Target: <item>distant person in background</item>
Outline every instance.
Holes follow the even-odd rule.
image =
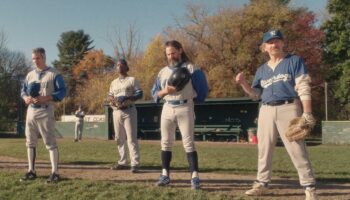
[[[77,142],[82,140],[82,136],[84,121],[85,114],[83,110],[82,111],[82,106],[80,105],[78,109],[75,113],[76,120],[75,129],[75,137],[74,142]]]
[[[114,79],[111,84],[107,99],[108,99],[113,110],[113,118],[115,134],[115,139],[117,143],[117,146],[120,157],[116,165],[110,169],[117,170],[128,169],[127,163],[127,159],[126,142],[129,149],[130,158],[131,162],[131,172],[135,173],[139,171],[140,159],[139,147],[137,137],[137,111],[134,102],[139,99],[141,99],[143,95],[143,91],[141,90],[139,81],[132,77],[128,75],[129,68],[126,60],[120,58],[117,63],[117,71],[119,75],[118,78]]]
[[[27,111],[25,131],[28,162],[28,171],[20,181],[28,181],[36,179],[37,175],[35,170],[36,148],[39,136],[41,136],[45,145],[49,152],[50,160],[52,169],[49,178],[47,179],[47,183],[57,183],[60,179],[58,172],[58,161],[59,157],[58,152],[58,148],[54,132],[55,125],[54,110],[54,103],[62,100],[66,95],[66,87],[63,78],[56,69],[46,65],[46,56],[44,48],[37,48],[32,50],[32,61],[35,66],[35,69],[29,72],[26,77],[21,92],[21,96],[28,107]]]
[[[306,200],[316,200],[317,198],[315,187],[316,183],[304,140],[290,141],[286,137],[285,133],[291,121],[300,116],[305,119],[306,123],[314,126],[315,120],[312,114],[311,99],[311,89],[310,84],[311,80],[308,74],[307,69],[302,58],[296,55],[288,54],[284,52],[284,40],[281,32],[277,30],[272,30],[264,33],[261,48],[262,52],[268,54],[269,60],[258,68],[253,81],[252,86],[248,85],[243,73],[239,73],[235,78],[236,82],[241,85],[244,91],[250,96],[255,99],[261,99],[262,105],[259,112],[257,133],[258,139],[258,166],[257,179],[254,183],[252,188],[244,193],[247,195],[259,196],[268,193],[268,183],[270,182],[272,174],[272,162],[273,152],[279,135],[298,173],[300,184],[305,188]]]

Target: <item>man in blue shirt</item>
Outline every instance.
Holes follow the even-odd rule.
[[[301,116],[310,124],[314,124],[316,119],[312,116],[310,78],[302,58],[298,56],[286,54],[283,50],[284,45],[282,33],[276,29],[268,32],[264,33],[261,50],[269,55],[269,61],[258,68],[253,81],[252,86],[249,86],[244,77],[244,73],[239,73],[236,77],[236,82],[241,85],[245,92],[255,99],[261,99],[262,103],[259,114],[257,135],[258,137],[258,166],[257,181],[253,184],[253,188],[245,192],[248,195],[261,195],[265,194],[267,190],[267,186],[271,179],[272,169],[272,157],[278,134],[282,140],[292,161],[298,172],[300,183],[305,188],[306,200],[316,200],[315,181],[304,140],[289,142],[284,133],[288,127],[291,120],[297,117]]]

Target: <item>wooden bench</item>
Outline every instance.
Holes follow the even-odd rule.
[[[236,142],[239,142],[239,138],[242,131],[241,126],[239,125],[195,125],[195,134],[198,135],[202,136],[203,141],[206,141],[208,136],[217,137],[217,136],[222,137],[234,137],[236,140]]]
[[[138,128],[139,130],[143,135],[143,139],[147,139],[148,138],[147,135],[151,133],[160,133],[160,129],[159,125],[155,125],[154,124],[150,125],[144,125]]]
[[[239,138],[242,131],[241,126],[239,125],[195,125],[195,131],[194,129],[195,135],[201,136],[203,141],[207,140],[208,136],[215,137],[234,137],[236,140],[236,142],[239,142]],[[143,126],[139,129],[141,133],[143,133],[145,139],[147,138],[147,134],[152,133],[160,133],[160,128],[161,127],[152,125],[150,126]],[[176,133],[174,134],[179,134],[180,132],[178,128],[176,128]]]

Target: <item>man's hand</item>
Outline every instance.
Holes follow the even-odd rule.
[[[166,87],[158,92],[158,96],[161,98],[162,98],[167,95],[170,94],[172,94],[178,91],[176,89],[174,86],[171,86],[167,85]]]
[[[172,94],[176,92],[177,92],[176,87],[172,86],[169,86],[169,85],[165,88],[167,92],[167,94]]]
[[[235,78],[236,83],[241,84],[247,83],[246,82],[245,77],[243,72],[241,72],[237,74]]]
[[[35,98],[33,98],[33,103],[36,104],[43,104],[47,102],[52,101],[52,96],[39,96]]]
[[[32,103],[34,103],[33,100],[34,99],[30,96],[24,96],[23,98],[25,102],[26,105],[28,105]]]

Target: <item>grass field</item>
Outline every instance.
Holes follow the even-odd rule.
[[[40,180],[24,184],[20,184],[18,180],[24,173],[2,170],[0,172],[0,199],[228,199],[232,198],[223,191],[205,191],[194,192],[186,188],[156,188],[149,182],[121,183],[117,183],[109,181],[97,181],[74,179],[67,179],[56,185],[45,185],[43,180]],[[196,142],[199,158],[200,172],[245,175],[249,175],[253,176],[256,174],[257,156],[257,147],[253,145],[228,143]],[[320,145],[308,147],[308,148],[314,171],[319,182],[332,182],[341,183],[350,182],[350,174],[349,170],[350,162],[350,146],[346,145],[341,146],[331,145]],[[112,165],[117,159],[116,146],[114,141],[99,140],[87,139],[80,143],[73,143],[71,139],[59,139],[60,163],[82,165],[102,165],[100,166]],[[145,169],[160,169],[160,146],[159,141],[141,141],[140,145],[141,153],[141,167]],[[282,147],[276,147],[273,163],[273,176],[284,178],[297,178],[297,174],[284,148]],[[0,139],[0,156],[5,156],[22,159],[26,159],[26,151],[24,139]],[[171,165],[173,169],[180,170],[187,170],[188,166],[186,157],[181,143],[177,142],[174,147],[173,159]],[[38,160],[48,161],[48,153],[41,140],[37,150]],[[234,199],[247,199],[238,195]]]

